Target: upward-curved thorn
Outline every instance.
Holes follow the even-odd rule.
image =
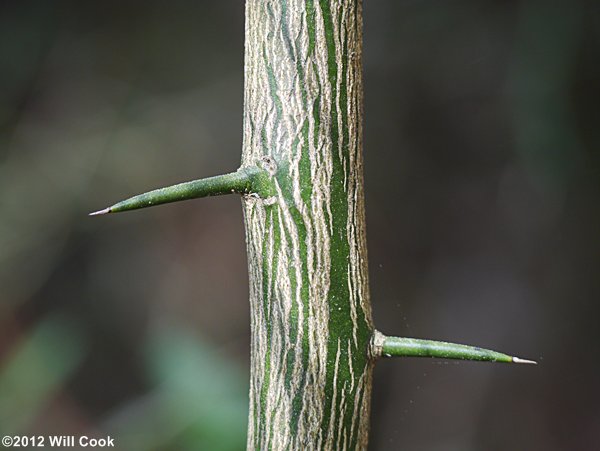
[[[109,213],[118,212],[148,207],[161,204],[209,196],[214,196],[234,193],[245,194],[251,192],[253,181],[259,169],[257,168],[244,168],[232,173],[186,182],[164,188],[157,189],[146,193],[135,196],[117,203],[109,207],[89,214],[91,216],[103,215]]]

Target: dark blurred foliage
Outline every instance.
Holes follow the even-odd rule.
[[[232,197],[194,201],[108,217],[88,218],[86,213],[143,190],[236,169],[240,157],[243,78],[243,3],[230,1],[39,1],[0,2],[0,434],[112,434],[120,450],[240,449],[244,446],[247,409],[249,319],[244,238],[240,200]],[[540,360],[538,367],[407,359],[380,362],[375,375],[371,450],[600,450],[600,363],[598,359],[600,303],[600,164],[600,4],[592,1],[379,0],[364,2],[365,168],[372,297],[376,325],[385,333],[472,343]]]

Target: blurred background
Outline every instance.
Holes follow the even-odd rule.
[[[0,434],[66,434],[111,435],[122,450],[236,450],[245,447],[249,356],[248,280],[240,199],[234,197],[206,199],[106,217],[88,218],[87,213],[144,190],[236,169],[240,159],[243,79],[243,3],[231,1],[39,1],[0,1]],[[476,344],[540,361],[537,367],[411,359],[383,361],[377,367],[374,381],[371,450],[600,450],[600,362],[598,358],[600,303],[600,155],[600,4],[592,1],[380,0],[364,4],[365,172],[372,303],[377,327],[385,333]]]

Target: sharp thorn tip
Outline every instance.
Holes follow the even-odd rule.
[[[538,365],[537,364],[537,362],[532,360],[522,359],[517,357],[513,357],[512,359],[513,363],[528,364]]]
[[[89,212],[89,216],[103,215],[111,212],[111,210],[110,208],[106,208],[104,209],[90,213]]]

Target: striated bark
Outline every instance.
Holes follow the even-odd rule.
[[[243,167],[264,166],[272,179],[269,193],[244,197],[250,279],[250,296],[252,329],[250,406],[248,449],[364,449],[367,445],[372,373],[369,345],[373,331],[368,286],[362,164],[362,22],[360,1],[248,0],[246,4],[246,32]]]

